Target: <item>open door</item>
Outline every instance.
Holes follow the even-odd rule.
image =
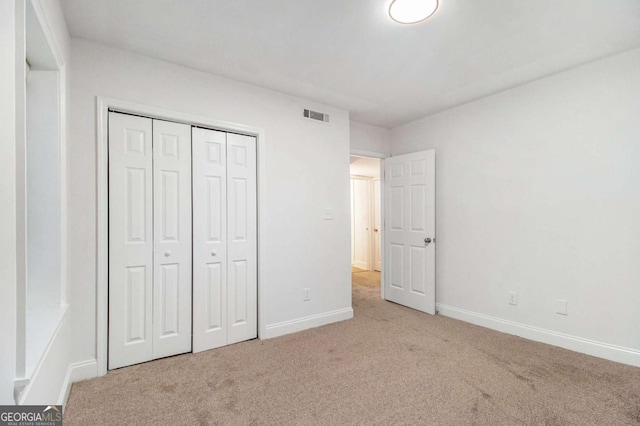
[[[385,163],[384,190],[385,194],[385,255],[384,260],[385,264],[384,273],[385,299],[415,309],[431,314],[435,314],[435,150],[430,150],[386,158]]]

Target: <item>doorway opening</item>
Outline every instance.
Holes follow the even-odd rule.
[[[436,314],[435,283],[435,149],[387,157],[381,160],[373,154],[353,152],[350,161],[351,170],[352,278],[353,307],[368,298],[376,297],[430,314]]]
[[[351,245],[352,289],[355,295],[360,292],[374,292],[381,296],[382,246],[382,210],[381,171],[382,161],[378,158],[351,155],[350,160],[351,222]]]

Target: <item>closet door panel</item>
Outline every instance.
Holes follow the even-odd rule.
[[[187,125],[159,120],[153,120],[153,158],[154,192],[153,210],[154,214],[154,264],[153,357],[159,358],[191,351],[192,253],[191,190],[191,127]]]
[[[109,324],[109,351],[108,368],[112,369],[151,360],[153,356],[152,322],[153,280],[153,240],[152,193],[153,189],[152,152],[152,119],[109,112]]]
[[[227,177],[228,199],[228,284],[228,345],[257,337],[257,196],[256,173],[256,137],[228,133],[227,138]]]
[[[193,282],[193,351],[197,352],[227,345],[227,187],[226,156],[227,133],[197,128],[193,128]]]

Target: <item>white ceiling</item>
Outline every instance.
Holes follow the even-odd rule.
[[[107,44],[231,78],[337,106],[350,111],[352,120],[390,127],[599,58],[640,46],[640,0],[440,0],[440,8],[433,17],[419,24],[401,25],[390,20],[386,14],[388,0],[61,0],[72,36]]]
[[[355,156],[350,156],[350,174],[352,175],[368,177],[380,177],[380,160],[376,158],[359,157]]]

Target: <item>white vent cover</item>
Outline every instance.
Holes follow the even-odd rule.
[[[303,117],[306,118],[318,121],[329,122],[329,114],[327,114],[307,109],[303,109]]]

